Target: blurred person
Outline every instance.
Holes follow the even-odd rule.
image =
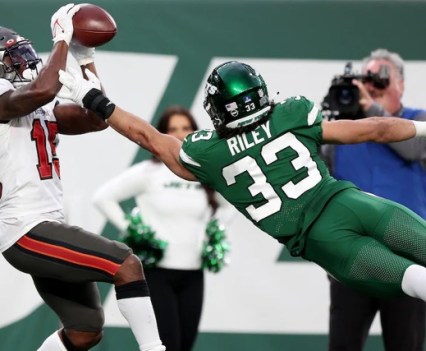
[[[279,103],[270,100],[265,81],[251,66],[233,60],[217,66],[208,77],[205,92],[204,106],[215,128],[197,131],[187,136],[183,142],[172,136],[161,133],[144,120],[115,105],[96,86],[96,77],[88,71],[90,80],[86,80],[80,75],[60,70],[60,81],[65,85],[61,96],[72,100],[94,111],[114,129],[161,159],[175,174],[186,180],[197,180],[215,189],[261,230],[285,245],[292,255],[317,263],[336,278],[354,289],[377,296],[400,296],[404,294],[426,300],[426,221],[407,208],[395,202],[363,192],[350,182],[337,180],[330,175],[325,164],[317,153],[321,143],[360,143],[370,141],[386,143],[426,136],[426,122],[414,121],[398,118],[371,117],[358,120],[324,121],[318,107],[303,96],[291,97]]]
[[[196,338],[202,310],[204,291],[204,276],[201,259],[206,227],[209,221],[216,212],[219,204],[214,191],[197,183],[184,180],[173,174],[160,159],[153,157],[133,166],[109,181],[97,190],[94,197],[94,203],[110,222],[122,232],[126,232],[129,222],[119,203],[124,200],[134,198],[142,216],[144,224],[149,225],[155,232],[158,238],[168,243],[163,256],[155,267],[144,269],[152,295],[152,301],[158,324],[160,336],[168,351],[190,351]],[[182,141],[189,134],[199,129],[189,110],[177,105],[166,109],[160,117],[157,128],[159,132],[173,136]]]
[[[79,134],[106,129],[107,125],[93,113],[75,104],[57,104],[54,99],[61,87],[58,72],[66,67],[68,48],[82,68],[94,73],[94,49],[72,45],[71,40],[73,32],[72,16],[79,10],[79,5],[69,4],[60,8],[51,18],[53,49],[45,65],[41,69],[41,61],[30,42],[11,29],[0,27],[0,143],[2,147],[0,153],[0,249],[5,259],[15,268],[31,275],[37,290],[44,301],[59,317],[63,327],[47,338],[38,350],[45,351],[88,350],[102,339],[104,316],[96,281],[108,282],[115,285],[119,308],[128,321],[142,351],[158,351],[165,350],[160,341],[148,289],[140,262],[127,246],[87,232],[83,229],[65,224],[63,208],[59,158],[56,149],[59,141],[58,134]]]
[[[426,157],[426,138],[417,138],[395,143],[384,144],[368,143],[325,147],[327,160],[331,166],[331,171],[334,177],[351,181],[362,190],[397,202],[409,208],[420,216],[426,219],[426,173],[424,168]],[[370,328],[375,316],[379,311],[385,351],[423,351],[425,331],[425,303],[421,300],[406,296],[391,298],[376,298],[350,289],[340,282],[330,276],[330,292],[329,351],[359,351],[363,350]],[[360,92],[360,104],[366,116],[397,116],[405,119],[422,121],[426,120],[426,111],[403,106],[401,100],[404,90],[404,63],[399,54],[383,49],[377,49],[363,60],[362,73],[378,73],[385,66],[389,75],[389,85],[381,90],[369,82],[354,81]],[[400,240],[405,241],[403,230]]]

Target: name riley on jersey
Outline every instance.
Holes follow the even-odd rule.
[[[235,136],[228,139],[227,140],[228,147],[232,156],[233,156],[260,143],[261,143],[267,139],[271,138],[270,125],[268,121],[261,125],[253,131],[247,133],[243,133]]]

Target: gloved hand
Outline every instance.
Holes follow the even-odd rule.
[[[59,41],[64,40],[69,46],[73,33],[73,27],[72,18],[76,12],[80,9],[80,5],[74,5],[73,2],[62,7],[52,15],[51,20],[51,27],[53,42],[56,43]]]
[[[89,80],[84,79],[82,75],[79,72],[69,67],[67,72],[60,70],[59,73],[59,81],[63,84],[63,88],[61,89],[58,95],[59,97],[71,100],[84,107],[83,100],[86,95],[90,90],[95,89],[101,90],[101,85],[99,80],[94,73],[87,69],[85,69],[85,73]]]
[[[94,62],[95,48],[93,48],[85,47],[76,43],[72,42],[71,41],[69,48],[70,51],[72,55],[77,61],[80,66],[88,64]]]
[[[99,79],[92,72],[85,68],[85,73],[89,80],[85,80],[81,75],[71,69],[70,68],[69,72],[59,71],[59,79],[63,86],[63,87],[57,96],[64,98],[69,99],[94,112],[105,121],[112,115],[116,107],[116,105],[109,100],[102,92]]]

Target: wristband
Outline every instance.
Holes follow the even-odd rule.
[[[84,97],[82,101],[84,107],[96,113],[104,120],[108,119],[115,110],[115,104],[110,101],[101,91],[93,87]]]
[[[412,121],[416,130],[416,136],[420,136],[425,137],[426,135],[426,122],[422,121]]]

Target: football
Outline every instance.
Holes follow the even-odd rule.
[[[86,3],[84,4],[80,4],[81,8],[79,10],[73,17],[73,25],[74,29],[73,34],[72,41],[86,47],[96,47],[104,44],[110,41],[115,35],[117,31],[117,27],[114,19],[106,10],[96,5]]]

